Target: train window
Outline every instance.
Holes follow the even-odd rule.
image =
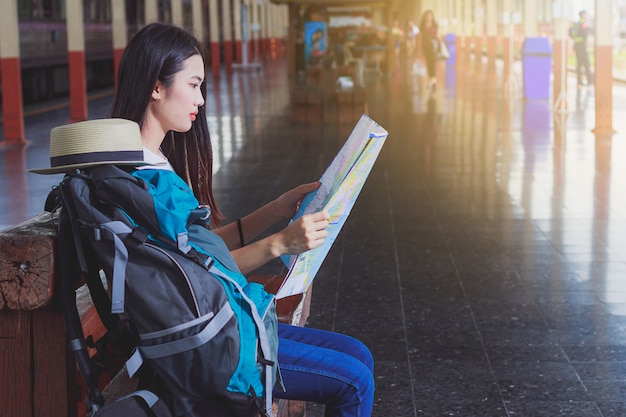
[[[85,0],[84,4],[85,6],[84,12],[85,16],[85,22],[98,23],[111,23],[111,4],[110,0]]]
[[[18,16],[21,21],[28,21],[32,20],[36,21],[47,20],[58,20],[64,18],[64,0],[18,0]]]

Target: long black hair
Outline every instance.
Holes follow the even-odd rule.
[[[118,83],[110,117],[123,118],[136,121],[142,129],[145,120],[147,108],[154,88],[158,80],[167,88],[172,85],[175,74],[181,70],[184,61],[193,56],[200,55],[205,63],[206,74],[206,54],[195,37],[179,27],[160,23],[153,23],[143,28],[130,40],[121,58],[118,71]],[[188,183],[197,199],[210,207],[212,220],[217,225],[223,217],[217,206],[213,195],[212,178],[213,154],[206,116],[205,106],[199,106],[196,120],[188,132],[168,132],[161,146],[162,150],[178,174]],[[202,94],[205,99],[207,90],[205,81],[200,86]]]

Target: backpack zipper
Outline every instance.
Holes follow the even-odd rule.
[[[198,302],[192,286],[184,270],[178,261],[171,255],[163,249],[153,244],[146,242],[144,244],[163,253],[165,255],[178,267],[184,277],[189,289],[189,291],[192,297],[196,311],[196,316],[199,317],[201,316]]]

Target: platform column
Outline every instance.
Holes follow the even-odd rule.
[[[502,26],[503,30],[503,75],[502,79],[505,84],[509,82],[512,75],[512,57],[513,51],[512,44],[514,33],[512,0],[503,0]]]
[[[201,45],[201,47],[204,47],[206,42],[204,30],[203,25],[203,9],[201,0],[192,0],[192,25],[194,34],[197,38]]]
[[[537,0],[525,0],[524,5],[524,33],[525,37],[535,37],[539,36],[538,29]]]
[[[111,6],[112,10],[112,27],[113,47],[114,69],[114,74],[115,86],[117,86],[118,69],[120,60],[127,43],[127,38],[125,4],[125,0],[112,0]]]
[[[292,76],[296,74],[296,59],[295,40],[298,35],[294,24],[297,20],[299,8],[299,4],[289,3],[288,6],[288,17],[289,23],[288,27],[289,35],[287,38],[287,47],[288,75]],[[283,21],[282,16],[279,15],[278,20],[279,28]]]
[[[145,24],[147,25],[151,23],[156,22],[159,20],[157,0],[144,0],[144,5],[145,9],[144,12]]]
[[[220,51],[220,46],[219,15],[218,4],[219,0],[208,0],[208,20],[209,24],[208,29],[209,44],[208,49],[210,54],[211,68],[213,77],[217,78],[220,74],[220,66],[221,62]]]
[[[562,0],[555,2],[553,12],[553,58],[553,87],[554,107],[556,110],[563,111],[567,108],[567,68],[568,32],[568,12],[571,8]]]
[[[464,41],[463,14],[462,0],[454,0],[455,5],[454,8],[455,33],[456,33],[455,41],[456,53],[456,66],[457,74],[459,74],[463,66],[465,53],[464,48]]]
[[[260,32],[259,9],[259,5],[257,0],[251,0],[249,3],[250,10],[251,8],[249,30],[251,42],[251,48],[249,56],[251,57],[250,61],[253,62],[258,61],[260,56]]]
[[[241,0],[236,0],[231,4],[233,5],[232,14],[232,19],[233,39],[235,47],[235,62],[242,65],[243,59],[242,30],[241,7]]]
[[[259,16],[260,30],[259,34],[260,40],[260,48],[259,52],[261,57],[265,58],[268,54],[269,49],[268,22],[267,23],[268,13],[268,3],[262,0],[259,6]]]
[[[486,0],[486,18],[487,40],[487,78],[492,81],[496,79],[496,60],[497,38],[497,15],[496,0]]]
[[[84,46],[84,33],[83,10],[82,0],[67,0],[66,6],[67,14],[68,65],[69,77],[70,113],[70,122],[85,121],[88,115],[87,108],[87,96],[86,73]]]
[[[171,10],[172,24],[177,25],[175,26],[183,27],[183,19],[182,0],[171,0],[170,5],[171,3]]]
[[[464,39],[465,65],[466,70],[471,70],[472,44],[474,39],[474,35],[473,24],[474,20],[473,15],[474,9],[474,5],[472,0],[463,0],[464,6],[463,17]]]
[[[230,2],[226,1],[221,1],[222,12],[222,16],[223,38],[224,58],[225,68],[227,73],[232,73],[233,55],[233,51],[232,20],[232,15],[231,6]]]
[[[595,86],[595,107],[596,125],[593,133],[604,135],[610,135],[614,134],[612,121],[613,111],[612,81],[613,79],[613,60],[612,56],[613,48],[612,41],[611,26],[607,24],[595,24],[595,66],[594,70]],[[612,0],[596,0],[595,5],[595,22],[612,22],[611,4]]]
[[[25,144],[24,118],[19,43],[17,0],[8,0],[4,6],[4,10],[0,15],[0,26],[2,30],[0,34],[0,72],[2,92],[3,127],[4,139],[0,144]]]
[[[483,51],[483,45],[485,34],[485,28],[484,21],[485,11],[482,5],[484,3],[480,0],[474,0],[475,5],[474,24],[475,37],[474,58],[475,71],[478,75],[482,75],[483,67],[482,63]]]
[[[269,54],[272,59],[277,58],[277,40],[278,36],[277,21],[277,16],[278,6],[272,3],[269,3],[268,8],[268,14],[267,18],[268,22],[269,48]]]

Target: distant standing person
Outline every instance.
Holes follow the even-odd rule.
[[[590,66],[589,56],[587,48],[587,38],[592,29],[588,13],[584,10],[579,12],[579,20],[573,24],[570,30],[570,36],[573,40],[574,44],[573,47],[576,55],[577,83],[579,87],[589,84],[593,82]],[[583,70],[585,74],[585,82],[583,82]]]
[[[436,69],[437,53],[439,48],[438,25],[436,21],[432,10],[426,10],[422,16],[419,27],[419,35],[421,38],[420,48],[421,46],[421,54],[424,58],[429,79],[429,88],[436,89]]]

